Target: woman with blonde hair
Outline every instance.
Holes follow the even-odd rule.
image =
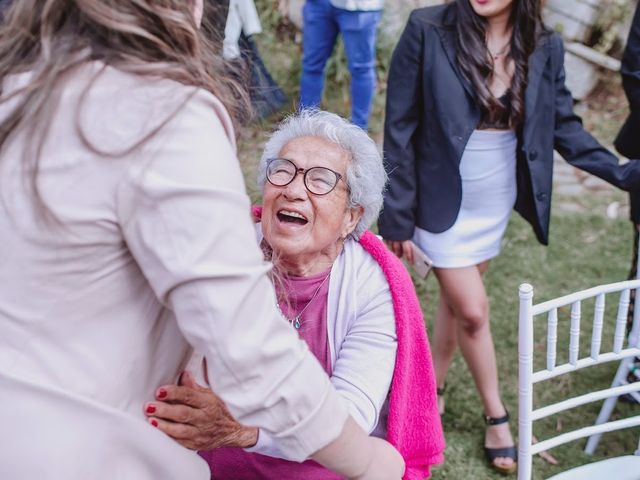
[[[261,428],[278,439],[289,457],[301,461],[309,456],[348,479],[401,478],[403,463],[397,452],[384,441],[368,438],[352,419],[319,364],[278,313],[266,263],[255,240],[241,173],[235,156],[231,116],[237,114],[242,93],[223,74],[222,64],[197,26],[203,16],[203,0],[21,0],[8,10],[5,24],[0,29],[0,271],[0,390],[2,398],[0,468],[3,478],[77,479],[207,479],[207,464],[146,422],[142,407],[159,385],[173,382],[194,349],[206,357],[208,380],[240,422]]]

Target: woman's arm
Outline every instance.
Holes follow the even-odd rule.
[[[349,413],[365,431],[371,433],[378,423],[381,411],[389,392],[394,370],[397,350],[397,342],[395,318],[391,294],[388,283],[380,267],[373,261],[359,270],[356,299],[358,309],[356,317],[350,325],[341,345],[334,345],[337,351],[336,358],[331,377],[331,382],[343,398],[347,400]]]
[[[206,450],[223,447],[237,447],[241,448],[254,444],[258,436],[258,429],[241,425],[233,418],[219,398],[210,389],[198,386],[188,374],[183,385],[163,387],[163,401],[147,404],[147,413],[151,418],[151,422],[184,446],[197,450]],[[348,418],[338,440],[333,442],[313,455],[313,459],[322,465],[342,473],[352,480],[381,480],[400,479],[404,474],[405,463],[398,452],[381,439],[366,437],[363,431],[352,418]],[[151,415],[148,409],[151,404],[155,413]]]
[[[382,407],[387,397],[394,372],[397,341],[392,300],[388,284],[381,269],[370,257],[366,256],[367,261],[357,273],[357,291],[353,296],[357,302],[358,309],[357,314],[340,345],[333,346],[337,351],[331,382],[348,404],[349,413],[365,432],[371,433],[377,425]],[[163,387],[167,393],[164,403],[154,402],[155,411],[147,415],[158,420],[160,428],[189,448],[204,450],[222,446],[246,448],[250,451],[279,458],[287,458],[277,440],[266,431],[261,431],[257,443],[250,430],[235,421],[235,428],[230,433],[228,426],[234,422],[220,407],[220,401],[211,390],[189,384],[190,388],[171,386]],[[221,428],[210,428],[216,424],[222,424]]]
[[[616,186],[625,190],[640,190],[640,162],[630,162],[620,166],[618,159],[614,154],[604,147],[589,133],[584,129],[580,117],[574,113],[572,95],[565,85],[564,48],[562,42],[559,37],[553,36],[552,39],[554,51],[552,52],[555,68],[555,114],[554,147],[566,161],[572,165],[595,175]]]
[[[411,16],[393,53],[390,66],[387,88],[384,140],[385,167],[389,176],[388,188],[385,194],[383,209],[379,219],[379,232],[386,240],[407,240],[413,237],[414,229],[414,213],[416,201],[416,180],[413,136],[419,124],[419,120],[422,113],[422,95],[421,91],[423,67],[422,62],[424,37],[420,22],[414,12]]]
[[[255,445],[258,439],[258,429],[254,427],[247,427],[237,422],[224,403],[212,390],[197,383],[190,372],[186,371],[180,376],[178,385],[167,385],[159,388],[156,394],[158,401],[150,402],[145,405],[145,413],[149,418],[151,424],[173,438],[185,447],[194,450],[209,450],[224,447],[232,447],[247,448]]]

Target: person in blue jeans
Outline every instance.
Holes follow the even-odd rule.
[[[376,81],[375,66],[375,47],[377,27],[381,17],[384,0],[307,0],[303,8],[303,19],[304,23],[302,71],[300,89],[300,108],[319,107],[324,84],[324,72],[326,64],[332,53],[339,32],[342,36],[351,76],[352,122],[366,130],[368,123]]]

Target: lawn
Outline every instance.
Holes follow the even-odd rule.
[[[592,197],[566,198],[560,199],[578,204],[582,213],[569,213],[554,207],[549,248],[538,245],[528,224],[514,214],[507,231],[501,256],[493,261],[486,275],[486,283],[491,303],[491,321],[496,345],[501,383],[505,403],[512,416],[512,429],[515,435],[517,427],[517,333],[518,285],[529,281],[535,288],[535,302],[599,284],[626,279],[632,247],[632,227],[626,218],[608,219],[605,214],[606,206],[615,200],[626,205],[626,196],[616,191],[606,191]],[[470,375],[462,357],[457,355],[448,378],[447,409],[443,419],[447,442],[446,462],[434,470],[433,479],[484,479],[503,478],[486,467],[482,449],[483,430],[482,408]],[[264,15],[265,33],[257,38],[265,62],[291,99],[290,109],[297,95],[301,51],[294,30],[279,26],[277,35],[269,26],[279,22],[270,0],[256,2]],[[535,393],[534,401],[545,404],[566,395],[578,395],[594,385],[604,387],[610,383],[617,365],[610,364],[546,382]],[[255,186],[255,166],[267,134],[279,118],[272,118],[244,129],[239,139],[239,155],[252,199],[258,202],[260,196]],[[324,108],[349,116],[348,81],[341,48],[330,64],[329,85],[325,90]],[[534,433],[540,440],[553,430],[566,431],[591,424],[597,415],[599,404],[593,404],[552,418],[534,428]],[[561,470],[590,461],[582,452],[584,442],[578,441],[551,451],[561,465],[551,466],[539,458],[534,459],[534,479],[545,478]],[[376,141],[381,142],[385,85],[385,69],[394,39],[382,38],[379,50],[379,90],[376,96],[370,130]],[[604,435],[594,459],[631,452],[635,449],[639,433],[637,429]],[[625,107],[612,119],[598,113],[598,102],[590,102],[591,110],[585,112],[586,121],[604,141],[610,142],[618,127],[616,123],[625,117]],[[416,279],[416,287],[422,303],[428,331],[431,332],[437,301],[437,282],[433,276],[424,281]],[[599,92],[606,102],[609,97],[601,92],[619,88],[619,81],[612,76]],[[614,416],[632,414],[633,407],[619,403]],[[583,352],[589,342],[590,329],[582,334]],[[582,318],[589,319],[593,312],[584,305]],[[608,314],[617,298],[610,296]],[[559,320],[567,324],[568,314]]]

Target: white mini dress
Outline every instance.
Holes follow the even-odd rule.
[[[459,167],[462,183],[462,199],[458,216],[452,227],[441,233],[432,233],[416,227],[413,240],[432,260],[435,267],[446,268],[460,268],[475,265],[499,255],[503,235],[516,199],[516,154],[517,140],[514,130],[474,130],[463,153]]]

